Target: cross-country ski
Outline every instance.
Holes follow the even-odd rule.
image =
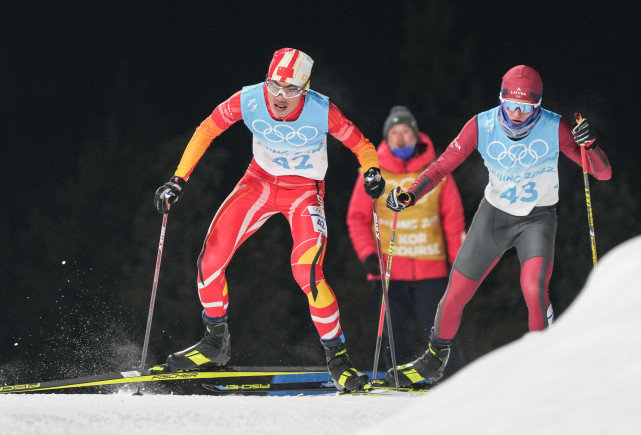
[[[13,385],[0,386],[0,393],[17,393],[40,392],[56,390],[140,383],[179,381],[199,381],[211,379],[246,379],[270,383],[279,383],[298,382],[307,378],[326,377],[328,373],[319,368],[295,369],[284,367],[235,367],[231,366],[209,371],[169,372],[153,372],[149,370],[143,372],[134,370],[114,373],[53,381],[35,382]]]

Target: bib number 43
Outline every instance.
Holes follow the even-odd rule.
[[[529,182],[519,187],[523,190],[521,196],[518,195],[516,186],[506,189],[500,196],[500,198],[508,200],[512,204],[519,200],[523,202],[530,202],[535,201],[538,197],[538,193],[536,189],[536,183],[532,182]]]

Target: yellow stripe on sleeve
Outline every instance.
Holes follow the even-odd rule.
[[[372,167],[379,167],[378,156],[375,148],[370,141],[361,134],[361,138],[359,143],[353,148],[352,147],[352,152],[356,155],[359,162],[362,168],[366,171]]]
[[[186,148],[174,175],[187,179],[195,167],[202,156],[215,138],[221,134],[223,130],[215,124],[211,117],[207,117],[197,128]]]

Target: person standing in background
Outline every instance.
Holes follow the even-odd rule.
[[[408,214],[399,215],[389,287],[390,306],[396,356],[400,360],[414,359],[420,355],[419,349],[432,326],[438,303],[445,292],[449,267],[453,262],[465,236],[465,223],[462,203],[457,186],[452,176],[448,176]],[[383,139],[377,149],[378,159],[382,174],[390,191],[399,186],[406,190],[416,178],[436,157],[434,146],[429,136],[419,130],[416,119],[407,107],[394,106],[383,125]],[[373,220],[372,199],[367,195],[359,177],[353,190],[347,217],[350,238],[357,255],[362,262],[373,289],[372,297],[379,303],[382,299],[382,286]],[[385,197],[376,200],[384,267],[387,263],[386,248],[389,244],[393,217],[394,213],[385,207]],[[463,365],[462,351],[455,345],[449,375]],[[386,368],[391,368],[390,351],[383,351]],[[384,348],[390,349],[386,328],[384,328]]]

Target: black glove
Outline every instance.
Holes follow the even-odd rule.
[[[387,206],[391,211],[399,212],[403,210],[407,207],[414,205],[415,201],[415,197],[413,193],[407,192],[402,191],[401,187],[397,187],[396,189],[392,190],[388,196],[387,201]]]
[[[573,136],[576,143],[586,147],[586,149],[591,149],[596,147],[596,134],[591,124],[588,119],[583,117],[579,114],[575,113],[574,116],[574,121],[572,131]]]
[[[366,193],[372,198],[375,199],[379,197],[384,193],[385,187],[385,182],[381,175],[380,168],[373,167],[363,174],[364,180],[364,184]]]
[[[156,190],[154,201],[155,206],[160,213],[165,213],[169,212],[169,208],[168,204],[174,204],[182,193],[186,181],[182,177],[175,176],[165,183]]]
[[[370,254],[365,258],[363,262],[364,268],[367,274],[375,275],[376,276],[380,276],[381,272],[380,271],[379,259],[377,254]]]

